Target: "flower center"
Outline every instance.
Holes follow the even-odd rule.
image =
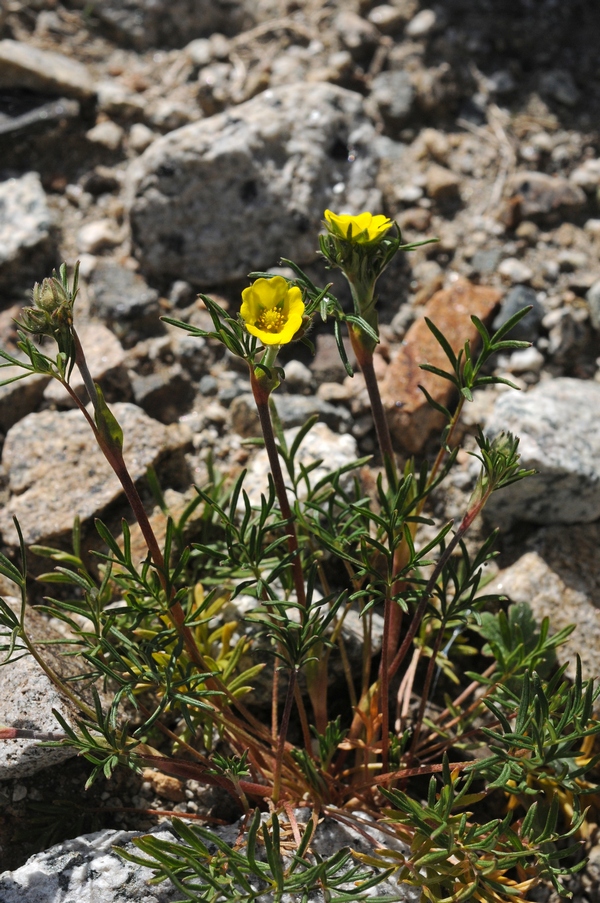
[[[285,324],[285,316],[282,310],[275,308],[267,310],[263,310],[256,322],[257,327],[269,333],[276,333],[281,332]]]

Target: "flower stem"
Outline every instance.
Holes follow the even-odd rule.
[[[292,572],[298,604],[303,611],[306,607],[306,598],[304,578],[298,543],[297,536],[276,444],[269,406],[270,389],[264,386],[253,370],[250,371],[252,389],[262,430],[271,471],[282,516],[286,522],[285,529],[288,536],[288,548],[292,556]]]
[[[373,363],[373,352],[364,341],[360,330],[353,326],[349,330],[352,346],[365,381],[370,403],[378,441],[389,483],[393,489],[397,486],[398,479],[394,453],[392,446],[391,437],[381,397]]]
[[[136,487],[130,475],[120,448],[114,443],[109,444],[104,438],[85,406],[65,380],[61,381],[85,417],[101,450],[120,482],[139,526],[157,571],[161,585],[167,597],[169,615],[178,634],[182,639],[186,650],[191,660],[200,672],[211,672],[199,649],[192,631],[185,623],[185,613],[179,601],[174,601],[174,588],[169,589],[167,565]],[[244,718],[265,738],[269,737],[262,724],[232,694],[218,676],[206,681],[209,689],[218,689],[226,696],[230,704],[235,705]],[[98,410],[98,398],[95,385],[90,373],[81,343],[74,329],[73,331],[77,365],[94,409]]]

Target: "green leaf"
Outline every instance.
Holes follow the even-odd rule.
[[[123,432],[117,420],[106,403],[100,386],[94,382],[97,396],[97,401],[95,407],[95,422],[100,434],[110,448],[115,449],[121,452],[123,448]]]

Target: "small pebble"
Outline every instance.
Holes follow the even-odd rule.
[[[103,249],[116,246],[120,241],[119,231],[112,220],[104,219],[91,222],[83,226],[79,231],[77,237],[77,241],[80,252],[93,254]]]
[[[13,788],[12,799],[13,802],[17,802],[21,801],[27,797],[28,793],[27,787],[23,784],[20,783],[16,783]]]
[[[539,373],[544,364],[544,357],[535,346],[529,348],[515,351],[511,355],[506,366],[511,373],[520,374],[530,372]]]
[[[291,360],[285,366],[285,384],[290,390],[303,391],[311,390],[313,376],[311,370],[301,362],[297,360]]]
[[[498,267],[498,272],[509,281],[513,284],[520,284],[528,282],[533,278],[533,270],[523,262],[518,259],[513,257],[509,257],[502,261]]]
[[[116,123],[110,120],[106,120],[99,123],[86,133],[86,138],[93,143],[99,144],[112,151],[116,151],[120,145],[124,135],[123,129]]]
[[[128,142],[129,148],[141,154],[157,137],[156,133],[143,123],[134,123],[129,131]]]
[[[405,33],[408,37],[415,38],[422,38],[427,36],[435,26],[437,20],[436,13],[431,9],[422,9],[409,23],[405,29]]]

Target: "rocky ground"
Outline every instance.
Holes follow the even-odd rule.
[[[209,293],[234,312],[249,271],[279,268],[281,256],[296,260],[320,285],[332,278],[341,299],[348,300],[341,280],[325,272],[315,251],[323,210],[382,212],[398,221],[407,242],[435,236],[440,240],[403,258],[381,281],[382,342],[376,364],[399,455],[426,454],[439,425],[423,402],[414,368],[438,354],[422,318],[428,314],[457,343],[471,335],[470,313],[496,326],[525,304],[533,307],[517,335],[533,345],[496,361],[496,372],[519,384],[522,394],[490,389],[467,408],[464,430],[510,428],[521,436],[524,464],[541,472],[528,488],[508,492],[489,516],[503,528],[498,585],[516,601],[528,600],[539,617],[549,614],[554,627],[578,623],[565,657],[581,652],[587,674],[597,676],[600,647],[600,568],[597,563],[600,509],[600,71],[597,54],[600,8],[590,0],[450,0],[429,6],[416,0],[212,0],[105,0],[101,3],[5,0],[0,5],[0,327],[4,347],[14,351],[14,319],[33,285],[61,261],[81,261],[82,283],[77,320],[94,374],[127,430],[136,478],[153,464],[175,510],[184,503],[191,482],[203,482],[209,449],[225,473],[247,464],[259,488],[266,465],[242,444],[258,431],[246,374],[218,347],[160,323],[161,313],[204,327],[208,316],[196,293]],[[13,555],[17,544],[12,518],[18,516],[27,543],[68,544],[74,512],[79,514],[87,537],[94,515],[116,523],[124,510],[121,495],[68,399],[41,376],[0,388],[2,450],[0,533],[4,551]],[[348,460],[375,450],[371,420],[361,377],[347,378],[327,328],[315,330],[316,356],[295,345],[287,354],[287,378],[277,404],[286,429],[318,411],[322,422],[313,455]],[[0,747],[0,868],[16,868],[34,847],[52,842],[53,799],[75,799],[82,764],[53,765],[52,775],[16,740]],[[15,666],[11,677],[0,671],[0,721],[52,729],[46,688]],[[198,786],[159,787],[153,774],[125,792],[125,806],[210,812],[215,800],[200,799]],[[465,454],[449,491],[436,502],[439,517],[456,515],[474,477]],[[126,812],[104,813],[78,822],[79,834],[105,824],[134,827]],[[599,900],[593,868],[575,886],[576,900]],[[123,807],[119,788],[98,787],[98,807]],[[42,840],[27,837],[36,817]]]

